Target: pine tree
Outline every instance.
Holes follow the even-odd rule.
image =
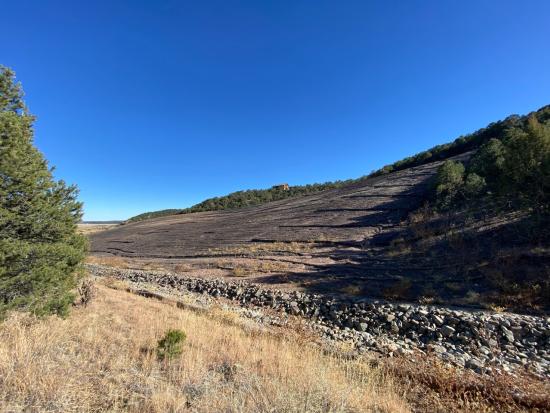
[[[443,210],[450,208],[458,199],[462,189],[464,182],[465,167],[462,163],[450,160],[447,160],[439,167],[436,179],[436,184],[435,188],[438,207]]]
[[[23,93],[20,84],[15,82],[15,74],[10,69],[0,66],[0,319],[10,309],[29,311],[39,315],[50,314],[64,315],[74,298],[71,292],[76,284],[78,271],[86,250],[86,240],[76,232],[76,226],[82,216],[82,205],[77,200],[77,188],[55,180],[46,160],[33,144],[33,123],[35,118],[29,113],[22,99]]]
[[[528,119],[525,129],[514,128],[509,130],[504,141],[506,149],[506,154],[504,162],[504,174],[505,181],[502,190],[509,194],[513,194],[523,205],[531,208],[538,212],[546,215],[550,214],[550,125],[541,123],[533,116]]]

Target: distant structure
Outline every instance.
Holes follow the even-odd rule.
[[[289,190],[289,186],[288,183],[282,183],[284,184],[275,185],[271,188],[273,189],[287,191]]]

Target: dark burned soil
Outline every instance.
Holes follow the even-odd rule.
[[[312,195],[277,201],[258,206],[232,210],[176,215],[129,224],[93,236],[93,253],[106,253],[131,257],[162,258],[187,258],[199,255],[207,255],[208,249],[240,246],[253,243],[278,241],[287,242],[324,242],[340,246],[358,245],[362,241],[396,226],[418,203],[423,197],[428,179],[434,174],[434,165],[428,165],[387,176],[366,180],[342,188],[325,191]]]
[[[480,296],[494,288],[480,271],[471,271],[467,277],[464,268],[471,268],[469,259],[486,266],[487,260],[504,249],[500,242],[505,233],[493,230],[503,223],[477,219],[468,225],[475,238],[422,235],[420,241],[402,243],[403,238],[411,238],[410,213],[418,209],[425,201],[440,161],[382,176],[363,180],[340,188],[242,209],[168,216],[125,225],[90,235],[94,262],[117,260],[129,267],[169,270],[195,277],[238,277],[258,283],[319,293],[377,297],[392,299],[454,302],[458,304],[479,304]],[[540,274],[538,263],[534,268]]]

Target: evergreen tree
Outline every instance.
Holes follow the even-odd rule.
[[[504,142],[506,149],[506,154],[504,164],[504,174],[505,180],[501,191],[508,194],[513,194],[520,203],[544,214],[550,214],[550,125],[540,123],[536,117],[530,117],[524,129],[514,128],[510,129],[506,135]]]
[[[435,189],[437,198],[438,207],[443,210],[451,207],[457,200],[461,192],[464,181],[465,168],[462,163],[449,160],[442,164],[438,170],[436,185]]]
[[[75,287],[79,265],[85,256],[86,240],[76,233],[76,226],[82,216],[82,205],[77,200],[77,188],[53,179],[52,172],[43,156],[33,145],[33,116],[29,114],[22,98],[23,94],[20,84],[16,83],[14,72],[0,65],[0,317],[4,316],[7,310],[18,309],[39,314],[65,314],[73,299],[71,290]]]
[[[471,170],[480,176],[484,177],[485,180],[494,186],[497,187],[501,185],[503,176],[505,159],[506,157],[506,150],[504,145],[500,139],[494,138],[481,147],[477,153],[473,156],[470,167]]]
[[[464,182],[463,192],[465,200],[471,200],[477,198],[484,190],[486,186],[486,182],[484,178],[475,173],[468,173]]]

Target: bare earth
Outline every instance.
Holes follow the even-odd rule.
[[[409,277],[412,271],[425,279],[427,271],[416,263],[417,257],[409,256],[401,260],[380,253],[404,227],[403,222],[411,211],[418,208],[440,163],[436,162],[311,195],[235,210],[176,215],[123,225],[91,235],[91,251],[95,262],[107,261],[113,257],[122,257],[126,266],[155,269],[165,269],[203,277],[238,277],[283,288],[303,289],[318,292],[375,295],[379,294],[382,288],[400,279],[405,272]]]

